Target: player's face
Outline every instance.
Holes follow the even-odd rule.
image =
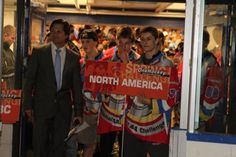
[[[88,55],[95,50],[96,50],[97,44],[97,42],[92,39],[81,39],[81,41],[82,47],[86,54]]]
[[[156,49],[157,45],[158,39],[155,39],[155,38],[151,33],[147,32],[146,33],[142,33],[140,38],[141,40],[141,44],[144,51],[144,52],[148,53],[146,52],[150,52]]]
[[[125,53],[129,53],[131,49],[132,45],[132,43],[131,39],[127,38],[122,38],[118,39],[117,45],[118,49],[119,52],[123,53],[124,52]]]

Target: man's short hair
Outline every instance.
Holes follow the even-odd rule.
[[[203,32],[203,43],[204,41],[206,45],[208,45],[210,41],[210,36],[208,31],[204,29]]]
[[[15,27],[11,25],[7,25],[5,26],[4,26],[3,30],[3,34],[5,34],[9,36],[10,35],[14,34],[15,32]]]
[[[164,38],[164,34],[160,31],[158,31],[155,27],[147,26],[149,27],[145,27],[141,30],[140,34],[149,32],[149,33],[153,35],[155,39],[160,39]]]
[[[122,27],[119,31],[117,35],[117,39],[124,38],[129,38],[133,43],[134,41],[134,36],[133,32],[131,28],[127,26],[128,27]]]
[[[67,34],[69,37],[70,33],[70,24],[66,21],[62,19],[57,19],[53,21],[50,26],[50,32],[52,28],[55,24],[59,24],[63,25],[63,29],[66,36]]]
[[[91,29],[86,29],[81,32],[83,33],[81,33],[79,38],[82,39],[91,39],[95,41],[98,41],[98,37],[96,32]]]

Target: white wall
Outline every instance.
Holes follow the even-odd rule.
[[[169,147],[170,145],[169,150],[169,157],[187,157],[186,154],[186,146],[187,142],[186,139],[187,139],[186,135],[187,131],[185,130],[172,129],[170,132],[170,142]]]
[[[201,142],[191,141],[187,141],[187,145],[186,150],[187,150],[186,155],[188,157],[236,157],[236,145],[226,144],[215,143]]]
[[[15,11],[16,11],[14,6],[8,7],[9,6],[5,7],[4,8],[4,17],[3,26],[10,25],[15,26]],[[14,44],[12,44],[10,48],[13,50]]]
[[[209,142],[193,141],[187,140],[187,132],[188,131],[179,129],[179,130],[173,129],[175,130],[172,129],[170,133],[170,146],[169,157],[236,157],[236,144],[226,144]]]
[[[4,26],[9,24],[14,26],[15,22],[14,18],[15,20],[15,13],[13,9],[6,9],[4,12]]]
[[[3,124],[2,129],[2,135],[0,137],[0,151],[1,157],[11,157],[12,155],[12,141],[13,125],[11,124]]]

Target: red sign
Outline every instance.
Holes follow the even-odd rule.
[[[146,65],[129,63],[127,64],[116,62],[103,62],[87,61],[86,60],[84,89],[89,91],[110,93],[127,95],[134,96],[140,96],[138,95],[144,96],[148,98],[154,98],[167,99],[169,88],[171,69],[170,67],[163,67],[152,65]]]
[[[0,108],[1,118],[3,123],[14,123],[18,121],[19,120],[20,110],[21,94],[21,90],[11,90],[3,89],[1,94],[0,101]]]

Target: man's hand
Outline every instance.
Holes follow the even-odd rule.
[[[81,125],[83,122],[83,118],[78,116],[76,117],[74,117],[73,120],[73,124],[76,125]]]
[[[128,63],[129,61],[128,54],[126,53],[122,53],[121,52],[120,57],[123,63]]]
[[[129,62],[129,58],[128,56],[129,50],[128,52],[126,48],[123,47],[125,46],[117,45],[118,50],[118,54],[120,58],[123,63],[128,63]]]

